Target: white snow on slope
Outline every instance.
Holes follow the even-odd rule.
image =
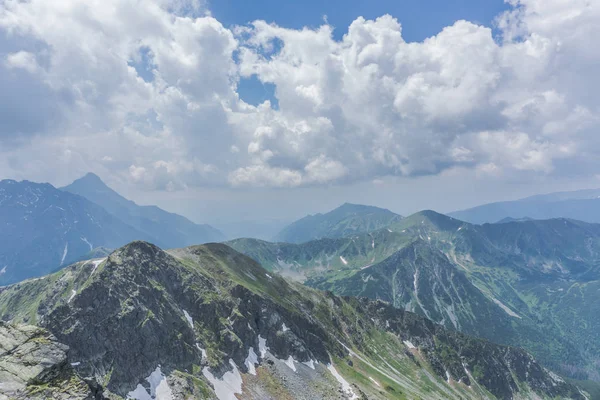
[[[282,361],[291,369],[295,372],[296,372],[296,368],[294,363],[295,361],[291,355],[290,355],[287,360],[280,360]]]
[[[303,364],[314,370],[315,370],[315,361],[311,359],[312,360],[306,361],[308,362],[303,362]]]
[[[72,290],[72,293],[70,297],[67,302],[68,303],[70,303],[73,299],[77,293],[76,290]]]
[[[347,265],[348,263],[347,261],[344,257],[340,256],[340,260],[342,261],[344,265]]]
[[[517,314],[508,307],[501,302],[495,298],[492,297],[492,300],[509,315],[513,317],[521,319],[522,317]]]
[[[371,377],[368,378],[379,387],[381,387],[381,386],[376,380]]]
[[[245,365],[246,365],[250,374],[255,375],[256,375],[256,371],[255,366],[259,364],[257,355],[254,351],[253,347],[251,347],[250,346],[248,355],[245,361]]]
[[[259,349],[260,357],[263,358],[265,357],[267,352],[268,348],[266,345],[266,339],[262,338],[259,334],[258,338],[259,340]]]
[[[164,375],[159,365],[151,374],[150,376],[146,378],[150,385],[150,393],[140,384],[132,391],[128,393],[127,397],[128,399],[143,400],[173,400],[172,392]]]
[[[86,237],[81,237],[81,240],[87,244],[89,247],[91,252],[92,249],[93,251],[93,247],[92,243],[89,242]]]
[[[290,330],[286,325],[284,322],[282,325],[282,331],[285,332]]]
[[[90,275],[91,276],[93,276],[99,265],[106,260],[106,258],[102,258],[102,259],[92,261],[92,262],[94,266],[92,271]]]
[[[414,349],[416,348],[411,341],[406,340],[402,342],[410,349]]]
[[[194,328],[193,320],[189,313],[185,310],[182,310],[185,316],[185,317],[190,325],[193,330]]]
[[[63,252],[61,261],[60,265],[62,266],[68,253],[68,241],[65,245]]]
[[[202,370],[203,374],[209,381],[213,385],[216,395],[219,400],[238,400],[237,394],[242,394],[242,377],[236,365],[232,359],[228,360],[234,370],[225,373],[221,379],[217,379],[209,370],[207,366]]]
[[[201,348],[199,344],[197,343],[196,342],[196,347],[201,351],[202,359],[207,359],[207,354],[205,349]]]
[[[342,390],[348,395],[349,395],[351,400],[358,399],[358,396],[355,394],[350,385],[338,372],[334,367],[332,364],[327,364],[327,368],[341,385],[342,385]]]

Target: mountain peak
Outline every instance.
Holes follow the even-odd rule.
[[[91,185],[97,187],[108,188],[108,187],[102,180],[99,176],[92,172],[89,172],[80,178],[75,180],[70,186],[80,184]]]

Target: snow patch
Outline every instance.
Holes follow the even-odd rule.
[[[315,370],[315,361],[311,359],[312,360],[310,360],[302,363],[305,365],[314,370]]]
[[[102,258],[102,259],[92,261],[92,262],[94,266],[92,271],[90,275],[91,277],[95,273],[99,265],[106,260],[106,258]]]
[[[232,359],[228,360],[233,369],[233,370],[225,373],[221,379],[217,379],[209,370],[207,366],[202,370],[203,374],[213,386],[217,397],[220,400],[238,400],[237,394],[242,394],[242,377],[236,365]]]
[[[76,367],[74,366],[78,366],[82,363],[80,362],[75,362],[70,364],[72,365],[70,366]]]
[[[266,339],[262,338],[259,334],[258,338],[259,342],[259,349],[260,357],[263,358],[265,357],[268,350],[269,349],[266,344]]]
[[[92,243],[89,242],[86,237],[81,237],[80,239],[84,242],[89,246],[91,252],[93,250],[93,246]]]
[[[266,273],[265,272],[266,277],[269,277],[267,278],[272,279],[272,276]]]
[[[248,355],[245,361],[245,365],[246,365],[250,374],[255,375],[256,375],[256,371],[255,366],[259,364],[258,359],[258,357],[254,351],[253,347],[251,347],[250,346]]]
[[[60,265],[62,266],[63,265],[65,260],[68,253],[68,241],[65,245],[62,256]]]
[[[388,228],[387,231],[391,233],[394,232],[392,230]]]
[[[161,370],[159,365],[151,374],[150,376],[146,378],[150,385],[150,393],[139,383],[136,388],[127,395],[128,399],[143,400],[173,400],[172,392],[164,375]]]
[[[346,259],[343,257],[341,256],[339,257],[342,262],[344,265],[348,265],[348,263]]]
[[[295,361],[291,355],[290,355],[287,360],[280,360],[282,361],[291,369],[295,372],[296,372],[296,368],[294,363]]]
[[[196,346],[201,353],[203,361],[205,359],[207,359],[207,354],[205,349],[201,348],[199,344],[197,343],[196,342]]]
[[[7,266],[4,266],[0,271],[0,275],[1,275],[5,274],[7,270]]]
[[[282,325],[282,331],[285,332],[290,330],[286,325],[284,322]]]
[[[185,316],[185,317],[192,329],[194,329],[193,319],[192,318],[186,310],[182,310]]]
[[[412,342],[407,340],[404,340],[403,343],[410,349],[416,349],[416,348]]]
[[[447,384],[448,382],[449,384],[451,380],[451,376],[449,372],[450,371],[446,371]]]
[[[493,302],[495,303],[501,308],[509,315],[513,317],[521,319],[522,317],[517,314],[508,307],[501,302],[495,298],[492,298]]]
[[[371,377],[369,377],[369,381],[370,380],[374,383],[379,387],[381,387],[381,385],[375,380]]]
[[[72,290],[72,293],[70,297],[67,302],[68,303],[70,303],[76,295],[77,294],[76,290]]]
[[[351,400],[358,399],[358,396],[355,394],[350,385],[338,372],[334,367],[332,364],[327,364],[327,368],[336,379],[342,386],[342,390],[347,394],[349,395]]]

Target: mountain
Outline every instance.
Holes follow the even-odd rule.
[[[160,246],[167,248],[180,247],[209,242],[217,242],[226,239],[222,233],[209,225],[202,225],[196,224],[184,217],[177,214],[167,212],[155,206],[140,206],[132,201],[126,199],[110,188],[95,174],[89,173],[66,187],[61,188],[61,190],[79,195],[97,204],[127,224],[144,233]]]
[[[231,246],[260,262],[267,268],[305,281],[307,285],[341,295],[364,296],[389,302],[398,308],[412,311],[452,329],[501,343],[527,348],[545,365],[574,378],[600,381],[597,366],[600,361],[600,283],[600,225],[565,219],[537,220],[478,225],[474,225],[431,211],[423,211],[378,231],[341,239],[322,239],[300,244],[271,243],[247,239],[228,242]]]
[[[476,224],[491,223],[508,217],[516,219],[527,218],[538,219],[569,218],[594,223],[600,223],[600,189],[560,192],[533,196],[519,200],[491,203],[460,211],[453,212],[448,215],[461,220]]]
[[[399,399],[416,398],[441,399],[586,398],[578,389],[544,368],[523,350],[498,345],[448,330],[424,318],[382,302],[355,298],[344,298],[291,283],[264,270],[258,263],[223,244],[210,244],[165,252],[149,243],[134,242],[112,253],[108,258],[75,264],[45,278],[22,282],[0,290],[0,320],[38,325],[48,331],[61,343],[68,346],[68,362],[90,387],[107,398],[160,399],[202,398],[223,400],[248,399]]]
[[[65,266],[79,259],[83,255],[101,246],[116,248],[136,239],[150,240],[150,236],[124,223],[97,205],[80,196],[58,190],[49,184],[42,184],[25,181],[1,180],[0,185],[0,249],[0,285],[46,274],[61,266]]]
[[[292,243],[303,243],[314,239],[327,238],[338,238],[360,233],[365,233],[380,229],[401,219],[402,217],[388,210],[370,206],[351,204],[347,203],[325,214],[310,215],[299,220],[284,228],[274,239],[274,241]]]

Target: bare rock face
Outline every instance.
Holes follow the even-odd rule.
[[[77,376],[67,361],[68,346],[57,342],[56,338],[44,329],[27,325],[12,325],[0,322],[0,400],[14,399],[92,399],[96,397],[88,385]]]

